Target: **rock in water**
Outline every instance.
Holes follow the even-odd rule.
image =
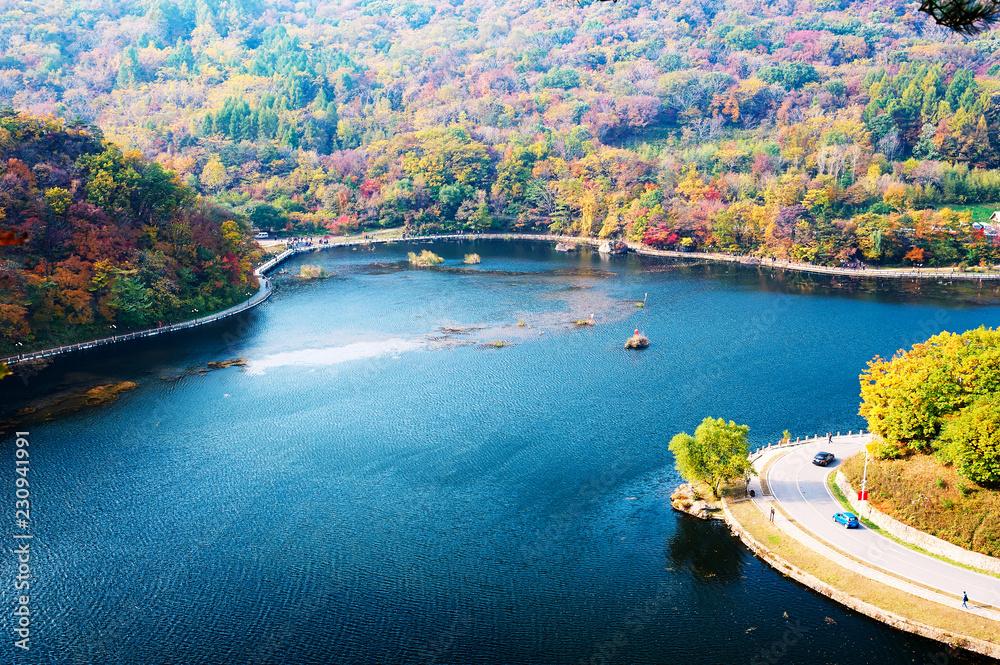
[[[631,337],[626,341],[625,346],[626,349],[638,349],[647,348],[650,344],[649,339],[643,335],[637,334]]]
[[[686,483],[677,488],[671,496],[671,508],[702,519],[710,519],[715,511],[719,510],[719,507],[714,503],[699,498],[692,485]]]
[[[210,361],[205,364],[210,369],[214,370],[223,369],[234,366],[246,366],[248,362],[248,358],[240,358],[223,361]]]

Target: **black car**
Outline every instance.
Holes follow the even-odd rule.
[[[830,463],[835,460],[835,456],[831,453],[825,452],[819,452],[813,457],[812,463],[819,466],[826,466]]]

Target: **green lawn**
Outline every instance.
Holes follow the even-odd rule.
[[[1000,202],[984,203],[968,205],[946,205],[938,206],[937,209],[950,208],[951,210],[963,212],[968,211],[972,213],[972,223],[980,222],[985,223],[994,211],[1000,210]]]

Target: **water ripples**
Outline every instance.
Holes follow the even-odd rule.
[[[664,493],[678,482],[666,444],[675,432],[693,429],[706,414],[750,423],[755,444],[781,434],[857,428],[857,373],[871,355],[891,353],[936,310],[846,297],[797,296],[749,269],[731,269],[709,279],[690,266],[591,254],[559,255],[543,244],[476,243],[483,265],[469,271],[459,263],[472,244],[434,245],[448,270],[371,270],[372,261],[394,265],[412,248],[402,245],[377,252],[328,251],[302,258],[340,276],[331,280],[279,279],[274,298],[242,318],[160,340],[61,361],[17,400],[95,381],[134,380],[140,387],[107,406],[31,426],[37,449],[40,645],[29,662],[148,663],[431,663],[724,662],[748,660],[786,631],[784,613],[815,630],[789,657],[790,662],[840,662],[849,642],[854,661],[902,663],[934,653],[932,646],[865,621],[794,585],[749,555],[725,529],[670,513]],[[949,310],[948,326],[972,327],[991,310]],[[621,348],[635,327],[647,332],[654,345],[639,354]],[[204,372],[205,362],[242,358],[250,365]],[[594,315],[594,325],[573,325]]]

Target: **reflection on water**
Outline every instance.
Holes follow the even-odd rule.
[[[737,540],[730,535],[728,528],[718,522],[708,523],[687,515],[678,516],[677,528],[668,542],[667,549],[668,561],[675,569],[684,570],[701,579],[713,579],[718,583],[727,583],[739,577],[744,557],[744,550]]]

